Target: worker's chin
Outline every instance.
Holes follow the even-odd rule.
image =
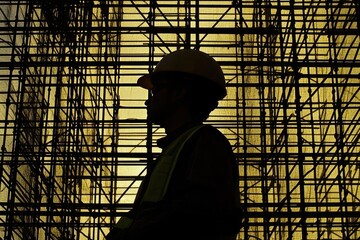
[[[154,124],[158,125],[163,126],[163,122],[164,122],[162,118],[157,115],[149,115],[150,121]]]
[[[156,125],[160,125],[160,127],[163,127],[163,121],[162,121],[158,119],[151,119],[151,122]]]

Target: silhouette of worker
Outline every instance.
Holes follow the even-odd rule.
[[[158,124],[165,129],[166,136],[157,142],[162,152],[144,180],[139,190],[132,210],[116,224],[108,236],[108,240],[143,240],[147,239],[175,240],[179,239],[214,240],[234,240],[239,230],[238,212],[239,200],[238,168],[229,142],[220,131],[209,125],[204,125],[203,121],[207,119],[210,112],[216,108],[219,100],[226,96],[225,82],[223,72],[215,60],[207,54],[196,50],[185,49],[173,52],[165,56],[150,75],[142,76],[138,81],[138,85],[151,91],[153,95],[146,103],[153,123]]]

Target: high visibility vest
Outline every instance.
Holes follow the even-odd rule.
[[[165,195],[175,167],[177,163],[180,154],[186,142],[201,128],[205,125],[199,125],[191,128],[179,136],[173,141],[170,144],[162,153],[158,158],[157,163],[152,172],[146,189],[144,194],[140,200],[140,204],[146,202],[156,203],[162,200]],[[119,221],[114,227],[116,229],[125,231],[130,227],[133,222],[132,218],[124,216]]]

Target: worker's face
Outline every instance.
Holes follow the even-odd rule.
[[[149,112],[148,113],[153,123],[163,125],[171,115],[181,104],[182,91],[181,87],[177,84],[166,79],[159,79],[156,83],[151,91],[153,96],[145,103],[148,107]]]

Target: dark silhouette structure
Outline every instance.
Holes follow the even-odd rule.
[[[159,63],[151,74],[140,77],[138,84],[152,92],[152,97],[147,101],[148,109],[151,121],[165,128],[166,136],[158,141],[158,146],[163,149],[157,160],[153,163],[147,176],[143,181],[135,200],[134,207],[129,214],[121,219],[109,235],[107,239],[197,239],[201,238],[218,240],[235,239],[240,227],[240,205],[238,165],[229,142],[220,132],[211,126],[202,124],[216,107],[218,103],[226,94],[225,80],[221,69],[214,59],[205,53],[197,50],[184,49],[167,54]]]

